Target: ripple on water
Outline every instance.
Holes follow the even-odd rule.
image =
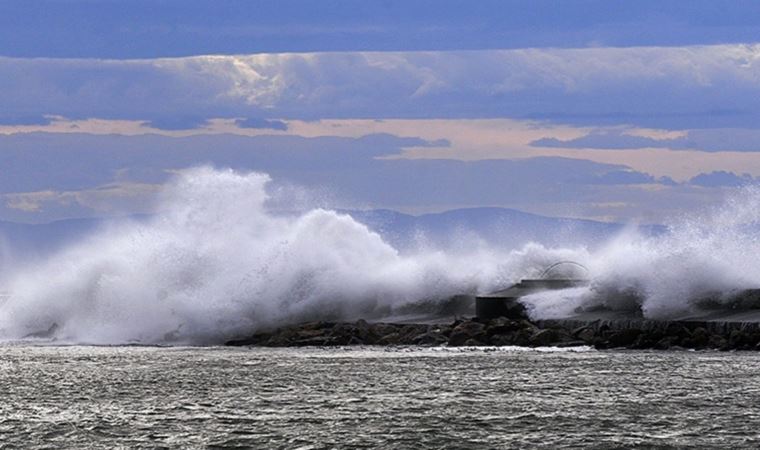
[[[0,346],[0,388],[4,394],[0,407],[0,443],[21,448],[49,446],[73,448],[122,445],[127,447],[186,446],[314,448],[471,448],[611,445],[638,446],[753,447],[759,445],[760,413],[753,406],[760,403],[760,356],[750,353],[685,352],[597,352],[586,349],[565,350],[365,348],[351,349],[271,349]]]

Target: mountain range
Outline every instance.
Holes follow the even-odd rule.
[[[550,246],[582,245],[593,248],[602,244],[625,228],[624,224],[580,219],[549,217],[505,208],[484,207],[451,210],[439,213],[412,215],[386,209],[364,210],[339,210],[339,212],[348,214],[382,236],[386,242],[401,250],[429,247],[446,249],[455,248],[466,248],[476,242],[501,248],[514,248],[531,241]],[[7,253],[43,256],[93,232],[106,223],[117,219],[78,218],[62,220],[41,224],[29,224],[0,221],[0,249]],[[646,225],[637,227],[643,234],[660,234],[666,229],[659,225]],[[146,220],[150,216],[135,216],[130,219]]]

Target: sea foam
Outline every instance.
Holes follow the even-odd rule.
[[[145,220],[128,220],[110,225],[38,262],[6,262],[0,283],[0,340],[18,340],[30,335],[47,336],[49,329],[59,342],[110,344],[138,343],[151,344],[213,344],[261,329],[308,320],[390,317],[412,304],[435,304],[455,294],[488,292],[537,275],[555,261],[572,260],[588,267],[591,286],[530,296],[525,299],[533,318],[564,317],[584,308],[602,306],[614,309],[639,309],[648,318],[667,318],[695,307],[692,300],[702,295],[760,286],[758,227],[760,220],[760,191],[749,187],[708,213],[679,218],[660,236],[642,235],[632,227],[592,252],[578,245],[551,249],[533,241],[511,250],[497,249],[472,238],[472,243],[455,251],[423,247],[401,251],[386,243],[380,235],[347,215],[319,208],[286,215],[272,213],[269,207],[269,175],[203,167],[183,171],[165,185],[157,201],[156,214]]]
[[[434,302],[459,293],[474,293],[502,287],[524,276],[530,276],[554,260],[578,256],[576,250],[549,250],[535,244],[507,254],[497,254],[475,243],[465,252],[453,254],[429,248],[402,254],[374,232],[346,215],[320,208],[293,215],[277,215],[267,210],[269,175],[259,173],[246,173],[202,167],[184,171],[165,186],[156,206],[158,212],[148,220],[114,223],[41,262],[22,264],[3,274],[0,289],[10,295],[0,306],[0,339],[17,339],[54,328],[58,340],[101,344],[142,343],[221,343],[227,338],[259,329],[305,320],[392,316],[400,307],[421,301]]]

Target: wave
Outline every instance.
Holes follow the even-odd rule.
[[[319,208],[285,216],[270,211],[269,175],[203,167],[183,171],[165,185],[156,205],[157,214],[146,219],[112,223],[39,262],[6,261],[0,284],[0,339],[9,341],[32,337],[54,337],[61,342],[105,344],[213,344],[261,329],[308,320],[392,317],[412,305],[436,305],[456,294],[487,292],[536,275],[555,261],[574,260],[590,268],[591,287],[535,295],[526,299],[535,318],[561,317],[585,308],[638,309],[649,318],[667,318],[696,307],[695,298],[760,286],[760,276],[755,255],[759,254],[760,191],[750,187],[711,212],[682,218],[669,225],[669,231],[657,236],[643,235],[630,228],[593,252],[584,247],[550,248],[531,242],[512,250],[496,249],[472,237],[472,243],[455,251],[421,247],[401,252],[383,240],[379,234],[344,214]]]
[[[548,250],[536,244],[508,254],[498,254],[475,242],[465,253],[453,254],[430,248],[402,254],[376,233],[346,215],[321,208],[295,215],[281,216],[268,210],[270,176],[260,173],[246,173],[202,167],[184,171],[165,186],[156,206],[158,213],[146,220],[112,224],[38,263],[19,264],[4,275],[0,285],[9,294],[0,307],[0,337],[7,340],[54,334],[60,341],[104,344],[139,343],[219,343],[230,337],[260,329],[305,320],[392,316],[407,305],[435,303],[454,294],[489,291],[536,272],[553,260],[577,255],[571,250]]]

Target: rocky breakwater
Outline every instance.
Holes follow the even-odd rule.
[[[226,345],[281,347],[363,345],[398,346],[502,346],[511,345],[536,347],[553,345],[566,346],[588,344],[570,335],[568,331],[558,328],[541,329],[535,324],[526,320],[512,320],[500,317],[489,321],[481,321],[474,319],[457,320],[449,324],[415,324],[369,323],[363,320],[351,323],[315,322],[279,328],[268,332],[261,332],[245,338],[229,341]]]
[[[520,346],[533,347],[552,346],[565,347],[586,345],[601,349],[621,348],[638,349],[682,349],[760,350],[760,328],[737,323],[719,326],[685,322],[658,322],[644,321],[613,324],[598,322],[583,324],[559,321],[535,323],[524,319],[516,320],[500,317],[491,320],[463,319],[446,324],[417,324],[371,323],[361,320],[354,322],[313,322],[283,327],[226,342],[231,346],[291,347],[368,345],[387,346]]]

